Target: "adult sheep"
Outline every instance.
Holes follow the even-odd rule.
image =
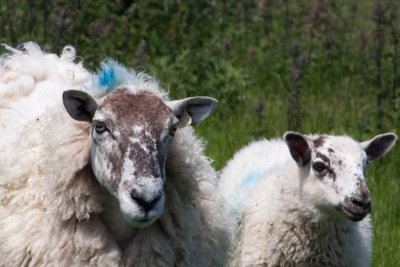
[[[13,90],[12,97],[16,104],[20,99],[35,100],[32,96],[41,84],[47,83],[46,90],[55,90],[50,94],[41,94],[41,100],[29,104],[41,106],[34,116],[16,117],[22,129],[15,133],[15,127],[3,127],[14,137],[1,145],[0,162],[4,163],[0,171],[0,184],[3,189],[0,205],[0,266],[193,266],[219,266],[223,264],[228,244],[228,224],[216,192],[216,174],[204,152],[204,145],[195,135],[192,126],[209,116],[217,102],[210,97],[194,97],[170,102],[166,94],[155,81],[145,75],[132,73],[111,60],[103,64],[103,71],[97,75],[90,75],[67,90],[66,86],[52,86],[53,82],[59,84],[64,68],[54,68],[49,60],[55,60],[33,45],[27,50],[12,50],[13,54],[3,59],[2,66],[21,65],[12,71],[17,72],[32,61],[40,61],[29,73],[33,76],[38,72],[53,73],[50,80],[33,79],[33,87],[22,94],[6,85],[1,90]],[[73,64],[68,69],[73,81],[77,74]],[[24,113],[24,106],[13,105],[16,114]],[[93,98],[99,87],[103,97]],[[58,64],[64,65],[59,57]],[[103,93],[114,88],[110,93]]]
[[[368,215],[371,209],[370,196],[363,173],[366,162],[380,157],[391,149],[398,137],[392,133],[379,135],[368,141],[360,143],[347,136],[316,135],[310,136],[292,132],[286,132],[282,140],[260,141],[252,143],[238,152],[222,171],[220,183],[220,189],[227,200],[230,211],[237,219],[238,223],[230,262],[230,266],[366,266],[370,265],[372,246],[372,235],[370,219]]]

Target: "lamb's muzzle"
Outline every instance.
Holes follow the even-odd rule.
[[[343,213],[350,219],[353,221],[360,221],[367,215],[371,212],[371,202],[370,195],[368,194],[362,194],[361,196],[355,197],[349,197],[345,198],[345,199],[342,205],[341,205]]]

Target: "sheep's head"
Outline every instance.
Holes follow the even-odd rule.
[[[165,198],[163,187],[166,178],[165,169],[166,155],[175,132],[182,127],[195,124],[206,118],[215,108],[217,101],[209,97],[193,97],[175,101],[164,101],[159,97],[148,91],[141,91],[134,93],[125,88],[118,88],[101,101],[97,102],[85,92],[73,90],[64,92],[63,97],[64,105],[67,111],[73,119],[92,123],[92,132],[91,165],[97,180],[113,195],[119,200],[121,212],[128,223],[135,227],[145,227],[154,222],[163,213]]]
[[[364,169],[367,161],[373,160],[387,153],[393,146],[397,138],[396,134],[390,133],[378,135],[368,141],[360,143],[347,136],[332,136],[324,135],[308,136],[293,132],[287,132],[283,137],[289,148],[291,155],[300,168],[300,171],[305,179],[304,183],[313,185],[304,189],[306,197],[313,198],[313,202],[321,208],[329,211],[335,209],[343,213],[350,219],[354,221],[361,221],[371,210],[371,204],[370,193],[367,187],[364,175]]]

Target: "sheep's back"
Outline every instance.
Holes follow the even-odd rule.
[[[289,151],[285,143],[281,140],[277,139],[271,140],[264,140],[253,142],[247,146],[235,153],[234,157],[231,159],[223,169],[220,176],[219,189],[227,204],[228,213],[232,216],[236,216],[240,211],[245,202],[247,201],[248,195],[256,186],[262,180],[269,179],[270,175],[267,173],[276,173],[282,171],[287,164],[291,159]]]

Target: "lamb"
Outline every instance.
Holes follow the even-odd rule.
[[[231,215],[236,218],[237,224],[229,266],[369,266],[371,261],[372,243],[372,228],[369,214],[371,210],[370,194],[364,178],[363,171],[367,161],[373,160],[387,153],[393,146],[398,137],[394,133],[389,133],[378,135],[368,141],[360,143],[347,136],[314,135],[310,136],[294,132],[286,132],[282,139],[255,141],[236,153],[221,173],[219,188],[227,202],[227,207]]]
[[[2,57],[1,70],[3,81],[1,87],[0,114],[7,114],[12,124],[1,124],[2,137],[8,141],[0,143],[0,160],[3,164],[0,170],[0,240],[0,266],[222,266],[225,260],[229,243],[230,224],[222,209],[222,203],[217,194],[216,174],[204,152],[204,143],[197,138],[192,127],[207,117],[216,106],[216,100],[209,97],[192,97],[170,102],[166,93],[157,82],[145,74],[137,74],[110,60],[103,63],[103,70],[96,75],[85,70],[80,63],[74,63],[75,51],[71,46],[60,57],[44,53],[36,44],[28,43],[23,51],[10,48],[12,54]],[[25,74],[28,86],[10,86],[20,79]],[[27,106],[32,114],[24,114]],[[4,81],[5,74],[13,77]]]

